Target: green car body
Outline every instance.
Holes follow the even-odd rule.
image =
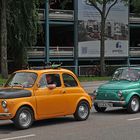
[[[102,85],[95,91],[94,92],[94,105],[95,109],[99,112],[103,112],[105,111],[107,107],[120,107],[127,108],[128,112],[133,113],[135,113],[139,111],[140,105],[140,67],[124,67],[116,70],[113,76],[112,80]]]

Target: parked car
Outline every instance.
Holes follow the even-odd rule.
[[[0,119],[2,120],[11,119],[14,123],[19,129],[26,129],[30,127],[34,121],[39,120],[50,118],[58,117],[59,116],[74,115],[74,118],[79,121],[83,121],[87,119],[89,115],[92,104],[92,99],[85,91],[81,86],[77,78],[74,73],[66,69],[58,68],[49,68],[42,70],[20,70],[13,73],[4,86],[0,91]]]
[[[108,82],[102,85],[95,91],[94,92],[94,100],[95,98],[94,105],[95,109],[99,112],[103,112],[109,107],[121,107],[126,108],[129,113],[136,113],[139,111],[140,107],[140,67],[122,67],[124,68],[120,68],[115,71],[111,81]]]

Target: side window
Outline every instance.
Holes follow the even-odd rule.
[[[39,83],[41,88],[46,87],[48,87],[46,86],[50,84],[54,84],[57,86],[55,87],[60,87],[61,85],[60,77],[59,74],[44,74],[41,79]]]
[[[63,79],[65,87],[74,87],[78,86],[77,82],[76,81],[71,75],[67,74],[63,74]]]

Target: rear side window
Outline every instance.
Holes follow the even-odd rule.
[[[78,86],[78,84],[76,80],[75,81],[74,77],[68,74],[63,74],[63,79],[65,87],[74,87]]]

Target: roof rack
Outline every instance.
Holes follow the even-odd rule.
[[[58,64],[52,63],[54,64],[49,63],[45,63],[45,65],[37,66],[29,67],[29,69],[33,70],[37,70],[50,69],[56,69],[61,68],[62,63]]]

